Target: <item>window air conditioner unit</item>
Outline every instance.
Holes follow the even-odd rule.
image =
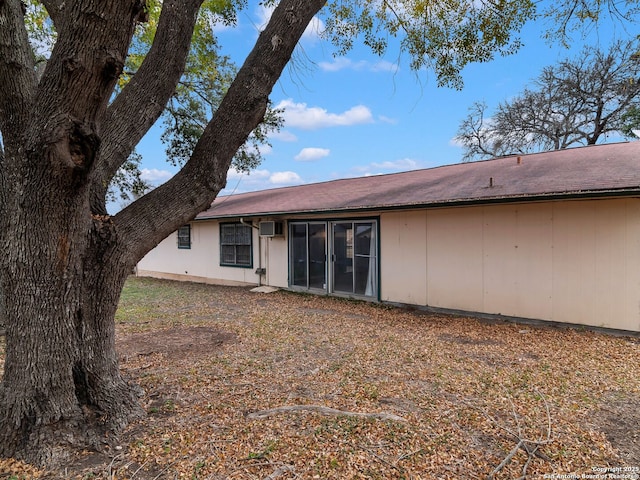
[[[262,221],[258,223],[259,229],[259,235],[262,236],[268,237],[283,236],[283,222],[267,221]]]

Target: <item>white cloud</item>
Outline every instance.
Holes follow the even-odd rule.
[[[248,173],[244,172],[240,172],[233,168],[230,168],[227,174],[227,186],[218,194],[221,196],[237,194],[252,191],[262,190],[272,186],[270,181],[271,173],[269,170],[263,169],[253,170]]]
[[[357,173],[358,176],[369,176],[390,173],[401,172],[425,168],[424,163],[408,158],[404,158],[393,161],[375,162],[365,165],[353,167],[352,170]]]
[[[248,173],[244,172],[238,172],[235,168],[231,167],[228,171],[227,176],[227,180],[233,180],[244,179],[252,181],[256,181],[268,179],[271,174],[268,170],[253,170]]]
[[[267,25],[270,19],[275,8],[275,6],[269,6],[269,7],[261,5],[258,9],[256,13],[258,17],[256,24],[259,30],[262,31]]]
[[[234,195],[253,191],[257,191],[277,187],[296,185],[305,183],[301,177],[296,172],[290,171],[274,172],[264,169],[258,170],[254,170],[249,173],[241,173],[231,167],[228,173],[226,186],[218,195],[223,196]]]
[[[450,139],[448,143],[449,143],[450,146],[452,146],[460,148],[464,148],[465,146],[459,136],[455,136]]]
[[[329,72],[334,72],[339,71],[345,69],[350,69],[359,70],[364,62],[360,62],[356,64],[349,59],[345,57],[339,57],[330,62],[319,62],[319,66],[321,70]]]
[[[396,73],[399,69],[399,65],[388,61],[382,60],[371,65],[371,71],[378,72],[389,72]]]
[[[421,167],[420,166],[419,163],[415,160],[408,158],[404,158],[393,161],[377,162],[372,163],[371,166],[375,168],[392,171],[402,171],[413,170]]]
[[[325,25],[323,21],[316,16],[314,16],[303,34],[303,40],[311,40],[315,41],[320,39],[320,35],[325,29]]]
[[[285,142],[296,142],[298,139],[296,135],[289,131],[285,130],[280,130],[282,131],[275,132],[270,134],[270,138],[274,140],[277,140]]]
[[[302,183],[302,179],[297,173],[290,171],[286,171],[282,172],[275,172],[270,176],[269,181],[274,184],[281,185],[290,185],[300,183]]]
[[[346,126],[369,123],[373,123],[373,116],[371,110],[367,107],[363,105],[357,105],[342,113],[331,113],[320,107],[308,107],[306,103],[296,103],[291,98],[280,102],[276,107],[284,110],[284,114],[285,124],[290,127],[296,127],[308,130],[337,126]]]
[[[257,149],[261,156],[262,155],[267,155],[271,153],[273,149],[271,145],[267,144],[262,144],[258,145]]]
[[[306,147],[301,150],[294,158],[295,160],[300,161],[314,161],[327,156],[331,153],[329,149],[313,147]]]
[[[392,124],[397,124],[398,122],[398,120],[393,118],[382,115],[379,115],[377,119],[383,123]]]
[[[143,168],[141,171],[141,178],[146,181],[154,183],[163,183],[170,179],[173,175],[175,174],[167,170],[154,169]]]
[[[383,60],[372,63],[368,61],[360,60],[362,61],[353,61],[345,57],[339,57],[330,62],[321,62],[318,64],[321,70],[329,72],[334,72],[347,69],[357,71],[382,72],[397,72],[399,68],[397,64]]]

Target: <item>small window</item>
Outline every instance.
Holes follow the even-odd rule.
[[[179,249],[191,249],[191,232],[190,225],[184,225],[178,229],[177,234],[177,245]]]
[[[227,266],[252,267],[252,230],[250,226],[238,223],[232,224],[220,224],[220,264]]]

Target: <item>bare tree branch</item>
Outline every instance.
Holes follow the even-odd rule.
[[[158,26],[152,47],[139,69],[108,109],[102,122],[99,160],[94,176],[92,187],[92,212],[106,214],[104,204],[106,191],[111,180],[120,166],[124,163],[139,141],[160,116],[174,91],[183,71],[199,9],[203,0],[167,0],[163,4]]]
[[[190,160],[172,179],[141,198],[116,215],[114,220],[127,252],[125,261],[133,265],[151,248],[184,223],[209,206],[217,194],[225,185],[227,172],[234,154],[245,141],[250,133],[263,119],[271,91],[290,58],[297,43],[315,14],[324,6],[326,0],[282,0],[275,9],[267,26],[261,34],[198,143]]]
[[[462,162],[470,161],[476,157],[494,157],[500,155],[499,151],[501,146],[498,142],[491,140],[492,130],[489,122],[485,117],[487,106],[485,102],[475,102],[469,109],[469,114],[462,122],[459,128],[456,136],[456,140],[462,143],[466,150],[462,158]]]
[[[460,125],[457,138],[465,147],[464,160],[509,154],[562,149],[575,145],[590,145],[598,143],[607,133],[623,131],[627,111],[640,104],[640,59],[637,54],[640,49],[640,44],[636,39],[629,42],[615,42],[606,53],[592,47],[585,47],[578,58],[565,60],[556,65],[546,67],[533,83],[533,87],[514,98],[499,105],[490,122],[484,122],[484,109],[480,110],[477,106]]]
[[[526,438],[522,430],[519,418],[516,412],[515,406],[509,396],[512,409],[512,415],[517,427],[517,433],[503,425],[485,411],[482,411],[487,418],[499,428],[504,431],[517,440],[516,444],[488,476],[487,480],[493,479],[495,475],[508,465],[519,450],[521,449],[527,454],[527,458],[522,468],[522,476],[517,480],[524,480],[527,476],[527,469],[535,456],[549,462],[549,458],[539,450],[541,446],[549,445],[552,441],[552,420],[549,405],[544,395],[538,389],[534,389],[536,394],[544,403],[546,418],[546,435],[542,438],[534,440]]]

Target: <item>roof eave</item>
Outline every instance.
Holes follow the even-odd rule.
[[[298,214],[312,215],[317,214],[331,214],[378,211],[406,210],[424,208],[462,207],[467,206],[531,202],[588,199],[593,199],[627,197],[640,196],[640,186],[620,189],[586,190],[581,191],[561,192],[500,196],[449,200],[432,202],[421,202],[387,205],[353,206],[316,209],[268,211],[249,213],[234,213],[219,215],[199,215],[194,220],[198,221],[234,218],[275,217]]]

